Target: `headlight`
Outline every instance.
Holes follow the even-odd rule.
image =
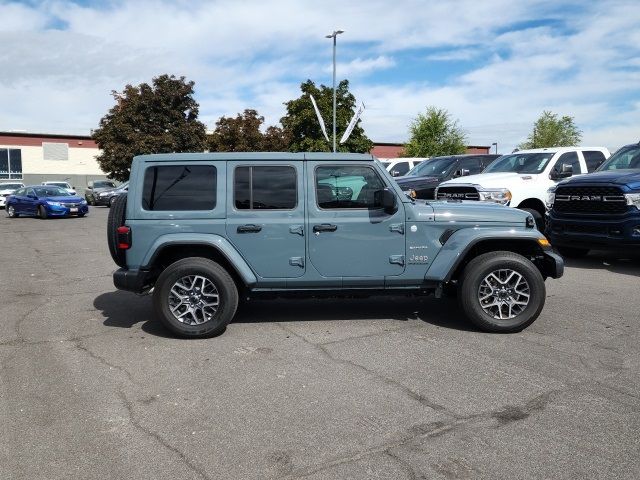
[[[80,203],[80,204],[84,206],[85,205],[87,205],[87,201],[83,199],[82,199]]]
[[[640,209],[640,193],[632,193],[630,194],[625,194],[625,198],[627,203],[627,205],[634,206],[638,209]]]
[[[511,192],[507,189],[503,188],[504,189],[478,189],[479,197],[480,201],[490,201],[504,205],[508,204],[511,200],[512,196]]]
[[[546,204],[546,208],[547,210],[551,210],[554,204],[555,200],[555,193],[556,187],[552,187],[548,189],[545,204]]]
[[[53,206],[57,206],[59,207],[63,205],[60,202],[50,201],[45,202],[49,205]]]

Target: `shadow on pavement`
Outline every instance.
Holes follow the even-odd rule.
[[[622,252],[600,251],[591,251],[586,257],[578,259],[565,258],[565,263],[567,267],[583,269],[588,269],[607,270],[613,273],[635,276],[640,276],[640,252]]]
[[[352,320],[364,321],[373,320],[394,320],[399,322],[418,319],[426,323],[440,327],[466,331],[477,331],[470,323],[466,321],[455,300],[450,298],[438,299],[431,297],[384,297],[356,298],[291,299],[253,300],[242,302],[232,323],[238,324],[278,322],[306,322]],[[100,310],[105,318],[103,322],[104,326],[128,329],[141,322],[142,330],[152,335],[163,337],[175,338],[155,317],[150,296],[139,296],[125,291],[115,291],[102,294],[94,299],[94,307]]]

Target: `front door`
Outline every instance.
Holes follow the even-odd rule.
[[[352,278],[353,284],[368,285],[383,285],[385,276],[395,276],[404,273],[405,238],[404,231],[405,216],[403,202],[397,201],[397,211],[388,214],[376,204],[376,193],[388,186],[371,164],[339,164],[329,165],[324,162],[307,162],[307,175],[309,202],[308,208],[309,254],[311,264],[323,277],[342,277],[346,286]]]
[[[228,194],[227,209],[227,236],[247,262],[261,278],[293,278],[302,276],[305,272],[305,230],[304,226],[305,202],[303,183],[304,165],[302,161],[270,161],[249,162],[243,161],[228,161],[227,190]]]

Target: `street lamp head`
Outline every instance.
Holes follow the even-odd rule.
[[[340,34],[344,33],[344,31],[342,30],[336,30],[331,34],[329,34],[324,37],[329,38],[333,38]]]

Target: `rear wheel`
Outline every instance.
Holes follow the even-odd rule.
[[[211,260],[199,257],[193,257],[180,260],[172,264],[161,273],[155,285],[153,300],[156,312],[162,322],[169,330],[183,337],[198,338],[216,335],[222,333],[235,314],[238,303],[238,292],[234,281],[224,268]]]
[[[7,215],[10,218],[15,218],[19,216],[17,212],[16,214],[15,208],[11,205],[6,207]]]
[[[526,258],[513,252],[500,251],[483,254],[473,259],[466,267],[463,274],[459,298],[461,307],[471,322],[484,331],[493,332],[516,332],[522,330],[535,321],[544,306],[546,294],[544,280],[539,270]]]
[[[41,204],[38,208],[38,216],[39,218],[44,220],[48,218],[48,215],[46,210],[44,206],[42,205]]]
[[[581,258],[585,256],[589,253],[589,249],[570,247],[557,247],[558,252],[564,257],[571,258]]]
[[[109,250],[113,260],[119,267],[126,267],[126,254],[124,250],[118,248],[118,239],[117,228],[124,225],[127,196],[125,195],[121,195],[116,198],[112,207],[109,212],[107,223],[107,233]]]

